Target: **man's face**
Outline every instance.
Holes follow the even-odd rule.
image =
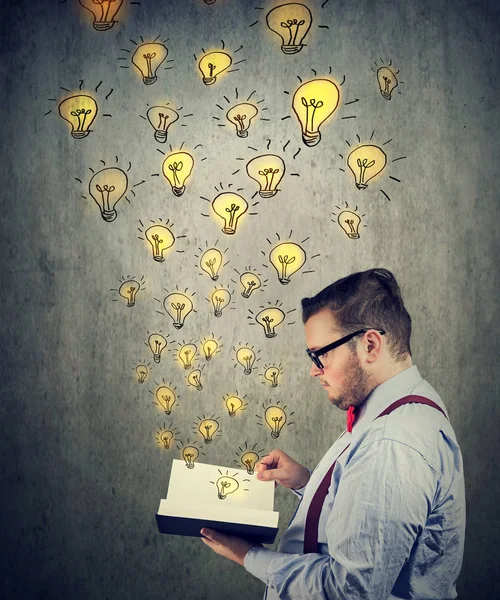
[[[340,346],[319,357],[325,368],[320,369],[312,362],[310,372],[312,377],[317,377],[327,392],[330,403],[346,411],[350,405],[356,406],[362,403],[371,391],[370,379],[360,362],[357,352],[348,343]],[[339,339],[344,336],[338,331],[332,312],[326,308],[311,317],[305,324],[306,345],[310,350],[317,350]]]

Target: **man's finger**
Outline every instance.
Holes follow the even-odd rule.
[[[281,469],[266,469],[268,470],[261,471],[257,474],[257,478],[260,480],[265,480],[263,481],[280,479],[281,471]]]

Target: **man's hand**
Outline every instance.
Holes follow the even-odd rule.
[[[218,554],[227,558],[243,566],[244,564],[244,558],[250,548],[257,546],[261,546],[261,544],[253,543],[239,537],[225,534],[208,528],[202,528],[200,532],[204,537],[201,538],[203,542]]]
[[[307,484],[311,475],[306,468],[279,449],[275,449],[261,459],[255,466],[255,470],[257,474],[257,478],[264,481],[273,480],[288,488],[299,489]]]

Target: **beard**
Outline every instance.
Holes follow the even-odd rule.
[[[329,394],[329,399],[330,403],[345,411],[351,406],[360,406],[372,391],[371,379],[368,373],[363,369],[355,350],[353,350],[346,368],[346,372],[344,382],[340,390]]]

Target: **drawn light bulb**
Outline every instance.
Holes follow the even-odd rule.
[[[148,339],[148,344],[153,354],[154,362],[159,363],[160,362],[161,354],[167,345],[167,341],[165,337],[159,334],[154,333],[150,335]]]
[[[218,344],[216,340],[212,339],[206,341],[203,345],[203,350],[205,357],[205,358],[208,362],[213,356],[218,349]]]
[[[236,126],[236,135],[241,138],[246,138],[248,135],[248,130],[252,120],[259,112],[257,108],[253,104],[247,103],[242,103],[234,106],[226,113],[226,119]]]
[[[267,368],[264,374],[265,379],[269,381],[271,383],[272,387],[277,387],[278,385],[278,379],[280,372],[278,368],[273,366],[268,368]]]
[[[236,231],[239,219],[248,209],[248,204],[244,198],[238,194],[230,192],[224,192],[220,194],[213,200],[212,205],[213,211],[224,221],[224,225],[222,229],[223,233],[230,235],[234,234]]]
[[[137,68],[141,72],[144,84],[149,85],[153,84],[157,79],[157,69],[164,61],[169,53],[167,49],[162,43],[147,43],[139,46],[134,53],[132,58],[132,62]]]
[[[270,262],[275,268],[277,272],[279,281],[284,285],[288,284],[290,281],[290,277],[298,271],[304,265],[306,258],[306,254],[303,249],[299,245],[292,242],[286,242],[277,245],[276,247],[271,250],[269,257]]]
[[[294,94],[292,105],[298,119],[302,128],[302,138],[304,143],[308,146],[314,146],[320,142],[321,136],[319,129],[324,122],[332,115],[337,108],[339,103],[340,93],[336,84],[329,80],[323,79],[315,79],[301,85]]]
[[[310,10],[302,4],[296,3],[288,3],[276,7],[267,14],[266,21],[269,29],[278,35],[282,41],[281,50],[286,54],[294,54],[300,52],[305,44],[302,43],[308,32],[312,23],[312,16]]]
[[[253,451],[249,451],[244,453],[241,458],[241,462],[246,469],[247,469],[247,473],[251,475],[254,474],[255,464],[259,459],[259,455]]]
[[[204,252],[200,260],[200,266],[203,271],[208,274],[211,279],[215,281],[218,279],[218,274],[222,264],[223,259],[222,254],[219,250],[215,248],[211,248]]]
[[[173,325],[176,329],[180,329],[184,325],[185,319],[189,313],[193,310],[193,304],[189,297],[183,294],[177,292],[168,295],[164,301],[164,308],[173,321]]]
[[[209,5],[214,4],[216,0],[204,0],[205,4]]]
[[[192,344],[184,344],[180,349],[178,353],[179,358],[184,365],[184,369],[188,370],[188,369],[192,368],[192,364],[194,359],[196,355],[197,349],[196,345]]]
[[[265,420],[268,425],[271,429],[271,436],[274,438],[278,438],[282,429],[286,422],[286,413],[278,406],[271,406],[266,409],[265,414]]]
[[[153,254],[153,259],[158,262],[164,262],[165,259],[163,255],[164,251],[173,246],[175,238],[170,229],[163,225],[153,225],[146,230],[145,235],[151,246]]]
[[[169,128],[173,123],[179,119],[179,114],[174,110],[164,106],[152,106],[147,112],[147,117],[151,125],[155,130],[154,136],[156,141],[160,143],[166,143]]]
[[[285,170],[285,165],[283,161],[278,155],[267,154],[255,158],[249,161],[246,166],[247,174],[259,184],[259,195],[264,198],[270,198],[277,194],[278,190],[278,186],[284,176]]]
[[[192,171],[194,164],[194,160],[192,156],[185,152],[177,152],[169,155],[163,163],[163,174],[169,182],[172,188],[173,193],[178,197],[184,193],[185,189],[185,183]]]
[[[185,446],[182,451],[182,455],[185,462],[187,468],[193,469],[195,465],[195,462],[199,455],[198,449],[194,446]]]
[[[189,385],[195,387],[198,391],[202,391],[203,387],[201,381],[201,372],[199,369],[195,369],[189,373],[187,380]]]
[[[368,182],[381,172],[385,168],[387,161],[387,156],[378,146],[370,145],[363,145],[353,150],[348,156],[347,163],[353,174],[355,179],[355,185],[359,190],[368,188]]]
[[[64,100],[58,105],[59,115],[71,125],[71,134],[73,138],[78,139],[85,138],[91,132],[90,128],[98,112],[98,107],[96,101],[91,97],[87,95],[75,95]]]
[[[338,216],[338,222],[341,227],[345,232],[349,238],[354,239],[359,239],[359,232],[358,232],[361,220],[361,218],[355,213],[347,210],[343,210]]]
[[[111,29],[116,22],[114,19],[122,5],[123,0],[79,0],[80,4],[93,14],[93,26],[98,31],[105,31]]]
[[[260,288],[262,284],[260,279],[255,273],[249,272],[244,272],[240,277],[240,281],[244,291],[240,294],[245,298],[249,298],[253,291]]]
[[[216,51],[204,55],[200,60],[198,65],[203,77],[203,83],[206,85],[211,85],[215,83],[219,75],[230,67],[232,63],[232,59],[230,55],[224,52]]]
[[[115,220],[117,216],[115,207],[118,202],[125,194],[128,188],[128,179],[126,173],[118,168],[113,167],[106,168],[94,174],[89,183],[89,192],[94,199],[100,210],[102,218],[107,222],[111,222]]]
[[[231,417],[235,416],[236,412],[236,411],[240,410],[243,406],[243,400],[236,396],[231,396],[226,399],[225,403],[228,410],[229,416]]]
[[[136,296],[140,289],[140,285],[137,281],[133,280],[127,280],[121,285],[118,291],[119,295],[124,298],[127,302],[127,307],[131,307],[135,305]]]
[[[256,315],[255,320],[263,327],[265,334],[266,338],[272,338],[276,337],[275,328],[283,322],[285,318],[285,313],[280,309],[276,307],[270,307],[261,311]]]
[[[166,431],[163,431],[160,437],[161,441],[163,442],[164,446],[165,449],[169,449],[173,436],[174,438],[173,432],[169,430],[164,430]]]
[[[217,431],[219,427],[218,421],[211,419],[205,419],[201,421],[199,427],[199,431],[202,435],[206,444],[211,443],[214,435]]]
[[[214,315],[221,318],[223,309],[228,306],[231,300],[231,295],[229,291],[222,288],[214,290],[211,296],[211,300],[214,310]]]
[[[252,372],[252,369],[255,362],[256,356],[254,351],[250,348],[246,347],[243,347],[238,349],[236,353],[236,358],[238,363],[244,368],[244,373],[249,376]]]
[[[216,485],[217,485],[218,495],[219,499],[225,499],[227,495],[235,492],[239,488],[239,484],[236,479],[228,476],[223,476],[218,479]]]
[[[380,67],[377,72],[377,79],[379,87],[381,94],[385,99],[390,100],[392,96],[392,92],[398,84],[397,78],[395,74],[392,70],[387,67]]]
[[[144,383],[148,374],[148,367],[142,364],[136,367],[136,373],[138,378],[138,382],[142,384],[143,383]]]
[[[173,390],[166,386],[162,386],[157,389],[155,394],[157,402],[163,409],[166,414],[170,416],[173,405],[175,404],[176,398],[175,394]]]

